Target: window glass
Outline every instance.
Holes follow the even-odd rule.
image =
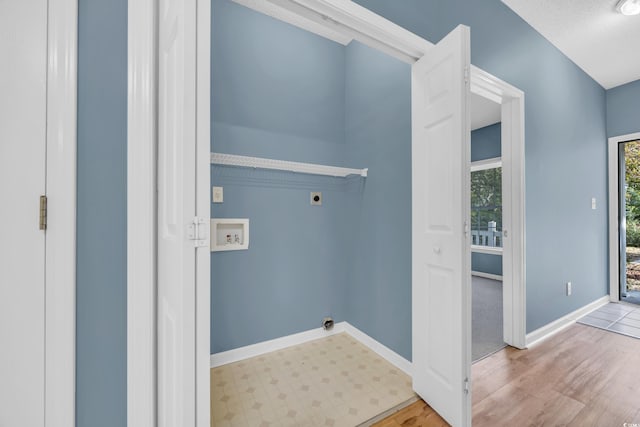
[[[501,178],[502,171],[501,167],[471,172],[471,223],[472,245],[495,247],[502,247],[502,211]]]

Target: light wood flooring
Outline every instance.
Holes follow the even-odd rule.
[[[580,324],[576,324],[528,350],[505,349],[473,365],[473,426],[594,426],[601,427],[640,424],[640,340]],[[421,400],[376,424],[379,427],[416,426],[444,426],[448,425],[430,407]]]

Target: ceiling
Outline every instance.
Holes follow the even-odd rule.
[[[498,104],[474,93],[471,93],[471,130],[475,130],[484,127],[497,123],[501,121],[501,106]]]
[[[501,0],[509,7],[601,85],[606,89],[640,79],[640,15],[632,16],[624,16],[615,10],[618,0]]]

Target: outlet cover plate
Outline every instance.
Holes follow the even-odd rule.
[[[310,195],[310,204],[316,206],[321,206],[322,204],[322,193],[320,192],[311,192]]]

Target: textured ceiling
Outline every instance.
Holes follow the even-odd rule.
[[[624,16],[615,10],[618,0],[501,0],[509,7],[606,89],[640,79],[640,15],[632,16]]]

